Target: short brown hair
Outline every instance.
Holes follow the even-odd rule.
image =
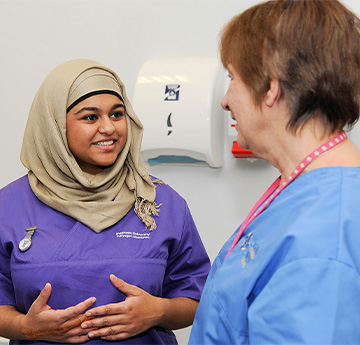
[[[290,111],[289,128],[295,131],[314,116],[318,116],[326,129],[334,132],[355,124],[359,117],[360,97],[360,19],[337,0],[318,1],[314,0],[274,0],[257,5],[236,16],[227,24],[222,33],[220,49],[222,62],[225,68],[231,63],[251,92],[255,102],[259,107],[269,87],[271,79],[276,77],[280,81],[282,96],[286,101]]]

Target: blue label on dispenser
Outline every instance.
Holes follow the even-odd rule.
[[[181,85],[175,84],[169,84],[171,85],[166,85],[165,90],[165,96],[164,100],[167,101],[177,101],[179,100],[180,86]]]

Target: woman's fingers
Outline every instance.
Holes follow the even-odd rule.
[[[46,283],[45,287],[42,290],[39,295],[33,303],[31,308],[32,308],[34,313],[38,313],[44,310],[48,310],[52,309],[47,305],[47,303],[51,294],[52,288],[50,283]]]

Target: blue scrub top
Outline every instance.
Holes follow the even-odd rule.
[[[189,343],[195,345],[222,344],[360,344],[360,168],[330,167],[311,171],[299,177],[277,196],[270,206],[251,223],[234,249],[225,261],[225,258],[237,232],[226,243],[215,260],[204,289],[192,330]]]

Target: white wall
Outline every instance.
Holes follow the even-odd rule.
[[[47,73],[60,62],[75,58],[91,58],[103,63],[114,69],[127,86],[127,94],[131,100],[138,70],[148,58],[168,56],[218,56],[218,39],[221,28],[231,17],[259,1],[256,0],[72,0],[0,0],[0,88],[1,112],[0,159],[1,163],[0,188],[26,172],[19,160],[22,137],[30,105],[37,90]],[[226,137],[224,166],[218,170],[205,167],[171,166],[155,166],[148,168],[152,174],[162,178],[176,189],[187,200],[200,233],[212,261],[224,242],[237,227],[265,189],[279,173],[264,161],[251,162],[233,158],[230,152],[232,143]],[[180,344],[185,344],[189,333],[189,329],[177,332]],[[360,6],[359,0],[345,1],[359,14]]]

